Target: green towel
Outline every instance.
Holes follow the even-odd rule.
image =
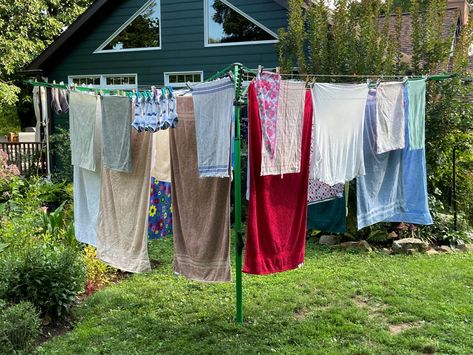
[[[425,121],[426,99],[426,79],[421,79],[417,80],[408,80],[409,104],[409,111],[410,115],[408,125],[409,123],[409,142],[410,150],[423,149],[425,145]]]
[[[308,229],[314,229],[320,231],[334,233],[344,233],[347,231],[346,214],[346,198],[344,197],[308,206],[307,225]]]

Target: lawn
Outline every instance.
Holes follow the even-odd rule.
[[[320,249],[308,242],[305,265],[297,270],[269,276],[244,276],[244,305],[245,326],[234,324],[234,284],[202,284],[174,276],[172,272],[172,239],[151,242],[150,251],[152,259],[158,263],[155,270],[148,274],[136,275],[96,293],[76,309],[77,323],[70,333],[50,340],[39,348],[41,354],[205,354],[216,353],[249,354],[257,353],[390,354],[432,353],[473,354],[473,254],[455,254],[403,256],[390,256],[377,253],[366,255]]]

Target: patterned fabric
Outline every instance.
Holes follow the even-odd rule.
[[[322,182],[317,180],[309,179],[308,196],[308,203],[309,205],[323,202],[331,200],[337,198],[343,197],[344,193],[344,184],[338,184],[331,186]]]
[[[276,142],[276,132],[278,112],[278,107],[279,97],[281,78],[279,74],[268,72],[263,72],[256,77],[256,82],[255,84],[257,92],[258,105],[261,119],[261,123],[263,142],[263,154],[268,154],[271,159],[274,158]]]
[[[163,182],[159,181],[152,176],[151,181],[150,202],[148,216],[148,239],[157,239],[172,235],[173,234],[172,227],[172,215],[171,192],[171,183]]]

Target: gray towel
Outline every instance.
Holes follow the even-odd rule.
[[[95,95],[77,93],[73,91],[70,95],[70,112],[69,116],[70,126],[71,151],[72,159],[72,165],[80,167],[88,170],[95,171],[96,169],[96,165],[94,157],[94,151],[95,131],[97,111],[97,99]]]
[[[230,152],[231,142],[231,126],[234,92],[234,86],[230,78],[226,78],[207,83],[201,84],[194,88],[192,93],[194,105],[197,147],[198,161],[198,166],[200,177],[229,177]]]
[[[132,169],[131,150],[130,141],[131,127],[130,123],[132,107],[131,101],[128,97],[118,96],[103,96],[102,100],[102,158],[104,167],[113,170],[121,172],[130,172]]]
[[[177,97],[177,111],[179,115],[179,127],[170,130],[171,165],[172,181],[174,260],[174,271],[193,280],[212,282],[231,280],[230,261],[230,178],[212,178],[200,179],[198,170],[197,161],[196,133],[192,97]]]

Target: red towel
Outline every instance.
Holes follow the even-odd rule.
[[[299,267],[304,261],[307,213],[307,193],[308,187],[311,133],[313,108],[310,91],[306,91],[303,129],[302,133],[301,168],[300,173],[286,174],[281,178],[281,176],[260,176],[261,167],[262,135],[256,91],[251,83],[248,94],[249,131],[250,169],[250,195],[248,217],[248,228],[246,241],[245,260],[243,272],[251,274],[266,274],[285,271]]]

